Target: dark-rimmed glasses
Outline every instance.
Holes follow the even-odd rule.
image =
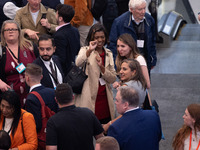
[[[6,31],[18,31],[18,29],[14,28],[7,28],[9,29],[4,29],[4,33]]]

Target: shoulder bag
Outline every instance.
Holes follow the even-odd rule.
[[[79,67],[77,67],[73,62],[71,70],[69,72],[65,78],[64,77],[64,82],[69,84],[72,88],[73,92],[77,94],[81,94],[83,86],[83,85],[85,81],[88,77],[85,73],[86,67],[86,62],[83,69]]]

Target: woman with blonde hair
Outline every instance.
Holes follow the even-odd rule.
[[[35,56],[33,50],[33,46],[31,42],[24,38],[23,34],[18,24],[13,20],[8,20],[3,23],[1,31],[1,39],[2,55],[0,58],[0,90],[3,92],[8,90],[9,89],[14,89],[16,92],[20,97],[21,106],[23,107],[25,99],[27,92],[25,88],[26,87],[25,82],[25,77],[24,72],[26,64],[31,63],[32,63],[35,58]]]
[[[172,147],[173,145],[174,150],[200,150],[200,104],[191,104],[186,108],[185,113],[183,116],[184,121],[184,125],[179,129],[175,136],[173,140],[173,142]]]

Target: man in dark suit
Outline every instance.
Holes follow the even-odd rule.
[[[55,93],[54,89],[50,88],[47,88],[40,84],[40,82],[43,76],[42,75],[42,69],[41,67],[37,65],[32,63],[33,64],[28,64],[25,71],[25,77],[27,85],[31,86],[30,87],[30,92],[35,91],[39,93],[45,103],[45,105],[49,107],[52,111],[57,112],[58,108],[58,106],[55,100]],[[25,109],[29,112],[33,114],[36,123],[36,127],[38,133],[41,130],[42,126],[41,105],[39,100],[34,94],[30,93],[27,97],[25,105]]]
[[[116,95],[116,102],[115,102],[118,113],[122,114],[123,116],[112,124],[109,128],[108,131],[108,135],[113,137],[116,138],[120,146],[120,150],[157,150],[159,149],[159,142],[161,138],[161,125],[159,117],[156,111],[152,110],[143,110],[139,108],[139,100],[138,93],[132,88],[123,86],[118,89],[118,91]]]
[[[78,30],[74,27],[71,26],[70,22],[74,15],[74,9],[72,6],[63,4],[61,4],[57,6],[56,10],[57,10],[56,14],[56,18],[59,26],[56,28],[56,32],[53,36],[55,41],[56,50],[55,55],[57,55],[60,59],[63,70],[65,75],[68,73],[71,67],[72,62],[76,61],[75,60],[75,57],[78,53],[80,49],[80,36]]]
[[[51,36],[44,34],[45,35],[41,35],[38,42],[39,55],[41,55],[33,62],[43,68],[43,77],[40,83],[46,87],[52,88],[56,88],[56,85],[63,82],[63,73],[61,65],[59,61],[58,57],[53,55],[55,51],[55,46],[53,38],[51,38]]]

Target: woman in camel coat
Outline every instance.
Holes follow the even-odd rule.
[[[82,67],[86,66],[86,71],[85,71],[88,76],[83,86],[82,93],[79,95],[75,95],[75,102],[76,106],[85,107],[86,107],[92,110],[100,121],[102,123],[107,123],[109,120],[114,118],[114,105],[113,96],[112,92],[111,85],[116,79],[116,73],[114,68],[114,64],[112,52],[108,49],[103,46],[107,43],[107,34],[103,25],[99,24],[94,24],[91,28],[88,34],[88,36],[86,40],[87,45],[90,45],[81,48],[77,57],[76,61],[76,65],[78,66],[82,66]]]

